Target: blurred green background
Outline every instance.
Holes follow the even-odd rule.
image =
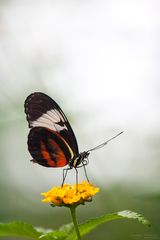
[[[36,1],[0,0],[0,134],[1,158],[0,165],[0,222],[8,222],[14,220],[19,220],[39,226],[49,228],[56,228],[71,221],[68,209],[53,208],[41,202],[40,193],[48,190],[54,185],[60,184],[62,180],[62,169],[47,169],[30,162],[31,157],[27,150],[27,139],[28,129],[23,107],[25,98],[32,92],[41,91],[49,95],[60,104],[70,121],[78,140],[80,151],[86,150],[97,145],[123,130],[124,134],[102,149],[92,152],[87,170],[91,182],[102,188],[92,203],[79,207],[78,214],[79,222],[104,214],[127,209],[141,213],[151,221],[152,227],[148,228],[136,222],[123,220],[101,226],[88,235],[83,239],[108,239],[112,240],[121,239],[151,239],[156,240],[160,239],[160,230],[159,226],[160,218],[160,181],[159,142],[160,138],[159,81],[159,0],[132,1],[128,0],[84,1],[71,0],[57,1]],[[75,182],[75,174],[73,170],[67,177],[67,182]],[[83,169],[79,169],[79,181],[84,179]]]

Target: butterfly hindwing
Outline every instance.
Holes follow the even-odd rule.
[[[62,167],[68,164],[68,161],[73,157],[71,152],[67,144],[61,136],[55,132],[49,130],[41,127],[31,128],[29,135],[28,136],[28,148],[33,158],[33,162],[37,162],[37,163],[46,167]]]
[[[55,101],[45,94],[39,92],[35,92],[28,96],[25,102],[25,112],[27,116],[27,120],[31,129],[28,138],[28,148],[34,160],[33,161],[47,167],[58,167],[65,166],[73,157],[78,155],[78,147],[76,139],[73,131],[65,115],[61,109]]]

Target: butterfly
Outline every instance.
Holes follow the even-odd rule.
[[[45,167],[54,167],[52,168],[68,166],[67,168],[63,169],[63,184],[67,175],[67,171],[73,168],[76,170],[76,182],[78,182],[78,173],[77,168],[84,167],[85,174],[88,181],[89,181],[86,171],[85,167],[88,163],[88,157],[91,151],[95,150],[104,146],[110,141],[122,133],[121,132],[115,136],[103,143],[93,148],[83,152],[79,152],[77,141],[74,133],[66,116],[62,110],[56,102],[51,98],[47,95],[41,92],[34,92],[27,97],[25,101],[24,105],[26,116],[30,130],[28,137],[28,149],[33,159],[32,162],[37,163]]]

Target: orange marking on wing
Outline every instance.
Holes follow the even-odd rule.
[[[49,166],[55,167],[56,165],[56,163],[51,159],[50,155],[47,150],[45,145],[42,141],[41,144],[41,153],[43,157],[47,162]]]
[[[49,142],[53,148],[55,152],[56,164],[57,167],[62,167],[66,165],[67,163],[67,161],[64,153],[59,146],[54,140],[50,139],[49,138]]]
[[[58,133],[52,130],[48,129],[48,131],[53,132],[56,136],[57,134],[58,138],[60,138],[68,148],[72,159],[73,157],[73,152],[69,145],[63,137]],[[66,164],[67,164],[67,163],[66,162]],[[64,166],[65,166],[65,165],[64,164]]]

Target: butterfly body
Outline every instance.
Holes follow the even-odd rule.
[[[73,159],[70,160],[69,164],[70,168],[74,168],[72,167],[77,168],[82,162],[82,164],[87,165],[88,161],[85,160],[88,158],[88,157],[90,153],[88,151],[84,151],[84,152],[79,153],[79,155]]]

